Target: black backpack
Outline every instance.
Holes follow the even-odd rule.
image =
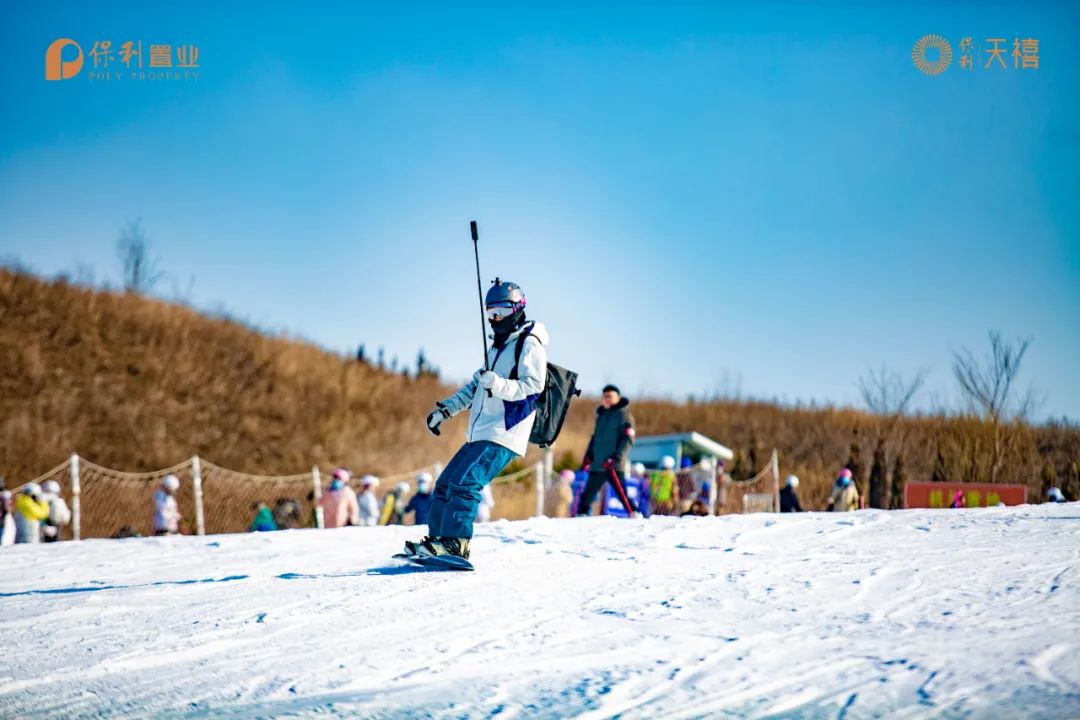
[[[581,390],[576,387],[578,373],[548,362],[545,387],[537,400],[535,421],[530,435],[529,442],[545,448],[554,444],[561,430],[573,398],[581,394]],[[522,332],[516,340],[515,362],[508,379],[519,380],[518,369],[525,341],[531,334],[531,325],[529,330]]]

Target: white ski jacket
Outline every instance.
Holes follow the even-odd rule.
[[[478,384],[483,368],[476,371],[470,381],[457,392],[441,402],[453,416],[471,407],[467,437],[468,442],[490,441],[505,447],[521,457],[525,454],[535,418],[536,401],[546,384],[548,334],[545,327],[537,322],[529,321],[510,335],[502,349],[490,347],[488,351],[488,364],[498,377],[491,389],[491,396]],[[514,363],[518,335],[529,333],[524,343],[518,367],[518,380],[509,379]]]
[[[359,522],[360,526],[374,526],[378,525],[379,517],[379,508],[377,499],[373,490],[369,489],[359,495],[358,499],[359,513]]]

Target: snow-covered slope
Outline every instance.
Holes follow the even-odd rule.
[[[386,560],[412,532],[402,527],[113,541],[2,549],[0,594],[0,717],[257,717],[261,716],[608,717],[1080,717],[1080,505],[978,510],[628,520],[536,520],[483,526],[473,546],[477,573],[425,573]]]

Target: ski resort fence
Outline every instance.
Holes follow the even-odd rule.
[[[177,475],[181,484],[175,495],[181,517],[181,533],[201,535],[247,531],[260,505],[270,508],[279,528],[324,527],[319,502],[329,470],[313,466],[309,471],[290,475],[262,475],[236,471],[195,456],[167,468],[152,471],[130,472],[108,468],[76,454],[31,481],[39,484],[56,479],[72,512],[72,525],[61,529],[61,539],[102,538],[152,534],[153,496],[165,475]],[[719,512],[778,511],[778,475],[775,452],[767,469],[744,482],[733,483],[734,493],[719,480],[706,487],[698,465],[678,471],[677,482],[681,497],[692,498],[710,492],[709,508]],[[553,454],[549,449],[533,464],[495,479],[490,486],[495,503],[491,519],[520,519],[544,515],[545,494],[559,478],[553,470]],[[407,483],[410,495],[416,491],[416,477],[423,471],[438,479],[444,464],[436,462],[408,472],[381,477],[377,494],[381,504],[398,483]],[[679,505],[660,514],[681,514],[686,510]],[[24,486],[13,488],[15,494]]]

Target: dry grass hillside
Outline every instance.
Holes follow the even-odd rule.
[[[303,341],[264,335],[236,322],[208,317],[191,309],[133,294],[98,291],[0,269],[0,474],[15,482],[35,476],[75,451],[103,465],[132,471],[167,467],[195,453],[225,467],[252,473],[286,474],[343,464],[363,473],[394,474],[448,458],[462,434],[461,422],[441,439],[431,438],[422,422],[433,401],[450,390],[434,378],[411,379],[329,353]],[[805,505],[821,507],[837,468],[852,460],[864,492],[885,420],[855,410],[790,408],[766,403],[726,401],[687,403],[634,400],[632,407],[643,435],[693,429],[733,447],[737,454],[733,472],[738,480],[764,465],[773,446],[779,450],[782,472],[800,474]],[[879,462],[890,485],[894,475],[911,479],[988,480],[993,431],[989,425],[974,418],[937,416],[902,418],[880,446]],[[1003,459],[997,472],[998,481],[1027,483],[1036,498],[1050,482],[1062,485],[1073,498],[1080,489],[1080,431],[1074,426],[1032,426],[1012,423],[1001,430]],[[591,429],[593,400],[576,402],[557,450],[561,466],[580,459]]]

